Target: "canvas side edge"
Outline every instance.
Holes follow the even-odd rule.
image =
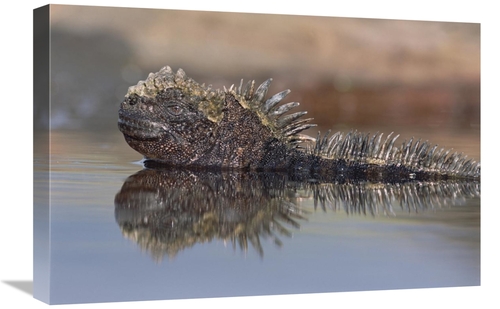
[[[33,138],[33,263],[33,297],[46,303],[50,303],[50,6],[48,5],[33,10]]]

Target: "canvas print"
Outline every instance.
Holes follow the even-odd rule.
[[[480,286],[480,57],[480,25],[472,23],[394,20],[57,5],[50,5],[34,10],[34,134],[34,297],[49,304],[61,304],[405,289]]]

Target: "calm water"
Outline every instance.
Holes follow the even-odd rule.
[[[202,174],[186,171],[142,171],[141,157],[127,146],[119,132],[100,134],[54,131],[51,137],[51,278],[51,303],[93,302],[323,292],[480,285],[480,199],[472,193],[480,186],[464,187],[459,184],[444,187],[437,184],[429,187],[417,185],[390,187],[371,184],[314,184],[291,182],[281,175]],[[462,149],[473,157],[479,157],[476,137],[420,134],[433,141]],[[47,165],[47,159],[35,158],[35,178]]]

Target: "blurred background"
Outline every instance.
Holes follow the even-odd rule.
[[[467,23],[389,20],[236,13],[51,5],[52,94],[51,128],[63,130],[97,130],[116,131],[117,111],[128,87],[146,78],[149,73],[157,71],[166,64],[175,70],[182,68],[198,82],[220,87],[239,83],[240,79],[255,79],[258,84],[271,76],[274,80],[269,95],[288,88],[293,91],[284,101],[300,101],[302,110],[308,111],[323,133],[326,129],[345,130],[417,131],[460,132],[479,140],[480,120],[480,24]],[[35,118],[40,115],[35,106]]]

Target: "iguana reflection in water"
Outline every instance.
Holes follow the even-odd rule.
[[[166,256],[173,258],[179,252],[196,244],[220,239],[246,251],[250,245],[263,257],[262,239],[270,239],[278,246],[282,245],[280,238],[291,236],[291,229],[298,229],[307,219],[307,213],[301,206],[301,200],[312,198],[315,204],[325,210],[342,211],[367,215],[391,215],[395,204],[407,211],[416,212],[437,208],[466,199],[480,196],[480,182],[456,180],[440,181],[372,182],[361,179],[339,179],[327,182],[317,179],[310,179],[305,175],[280,173],[229,171],[202,171],[194,169],[164,168],[147,168],[129,177],[115,197],[115,218],[124,236],[134,241],[144,250],[150,253],[155,260],[160,261]]]

